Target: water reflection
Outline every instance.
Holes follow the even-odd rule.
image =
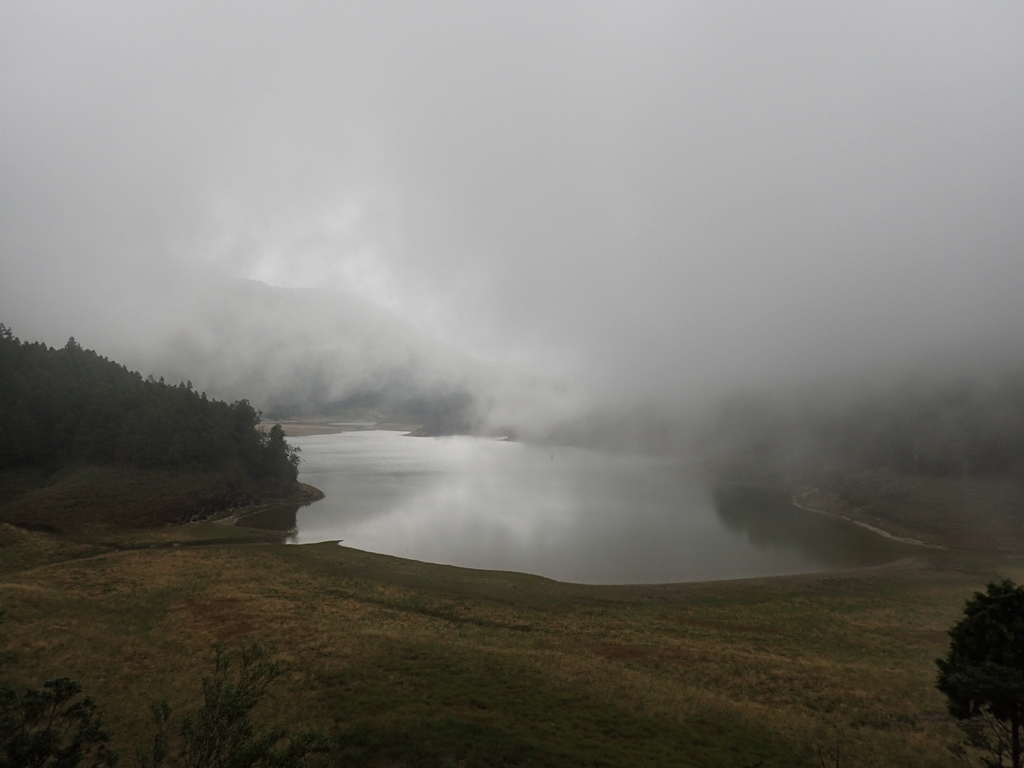
[[[774,490],[734,486],[715,489],[715,505],[719,518],[728,530],[744,535],[754,546],[796,549],[819,563],[822,570],[878,564],[895,560],[912,553],[921,554],[919,549],[885,538],[862,527],[794,507],[787,496]],[[842,535],[837,535],[837,527],[841,529]]]
[[[299,508],[306,505],[284,505],[261,510],[239,518],[234,525],[241,527],[245,527],[268,531],[292,534],[297,533],[297,515]]]
[[[751,498],[713,496],[706,487],[669,460],[646,457],[611,455],[573,449],[553,449],[467,437],[413,438],[390,432],[369,431],[295,438],[303,453],[302,480],[323,489],[328,498],[296,512],[294,543],[342,539],[347,546],[428,561],[481,568],[530,572],[562,580],[591,583],[640,583],[715,579],[802,572],[875,563],[901,556],[906,548],[844,522]]]

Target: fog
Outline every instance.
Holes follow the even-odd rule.
[[[0,320],[22,337],[60,346],[68,336],[143,371],[186,379],[221,396],[337,398],[400,370],[433,386],[472,389],[505,418],[536,419],[604,405],[648,404],[678,412],[731,390],[905,367],[971,351],[974,361],[1020,357],[1019,329],[1024,328],[1024,6],[1014,3],[516,3],[138,2],[5,3],[0,8]]]

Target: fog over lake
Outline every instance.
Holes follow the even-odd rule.
[[[414,438],[388,431],[359,431],[291,439],[302,451],[301,480],[325,491],[326,499],[298,510],[293,544],[342,539],[345,546],[414,559],[477,568],[529,572],[564,581],[587,583],[648,583],[739,578],[826,570],[887,562],[920,550],[885,539],[850,523],[797,509],[717,504],[711,489],[673,460],[466,437]]]
[[[323,2],[122,2],[0,3],[0,319],[20,337],[61,347],[69,336],[134,369],[262,408],[295,404],[292,415],[316,415],[322,405],[376,390],[400,377],[419,394],[465,388],[496,427],[542,428],[585,412],[649,405],[664,418],[715,407],[719,396],[824,378],[881,375],[945,356],[1019,361],[1024,323],[1024,184],[1024,4],[909,0],[902,3],[623,3]]]

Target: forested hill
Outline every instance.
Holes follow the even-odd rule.
[[[260,415],[246,399],[229,404],[196,392],[190,383],[171,385],[143,376],[80,346],[73,338],[61,349],[21,341],[0,323],[0,470],[26,465],[52,472],[72,464],[115,465],[140,469],[166,468],[203,471],[229,468],[244,470],[251,478],[271,481],[280,487],[294,485],[297,476],[298,454],[286,443],[282,429],[277,425],[267,434],[259,429]]]
[[[1016,368],[984,378],[909,378],[902,383],[876,387],[841,396],[824,391],[808,391],[775,398],[736,398],[721,409],[702,439],[702,453],[727,478],[764,482],[815,476],[830,469],[851,472],[883,469],[911,476],[942,478],[980,477],[1024,481],[1024,372]]]

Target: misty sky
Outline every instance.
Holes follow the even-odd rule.
[[[759,380],[880,364],[1022,335],[1024,305],[1024,4],[945,2],[514,2],[7,2],[0,4],[0,319],[21,336],[59,345],[71,333],[97,349],[202,315],[198,285],[229,276],[351,293],[382,305],[419,329],[479,357],[558,367],[600,394],[633,393],[666,398]]]

